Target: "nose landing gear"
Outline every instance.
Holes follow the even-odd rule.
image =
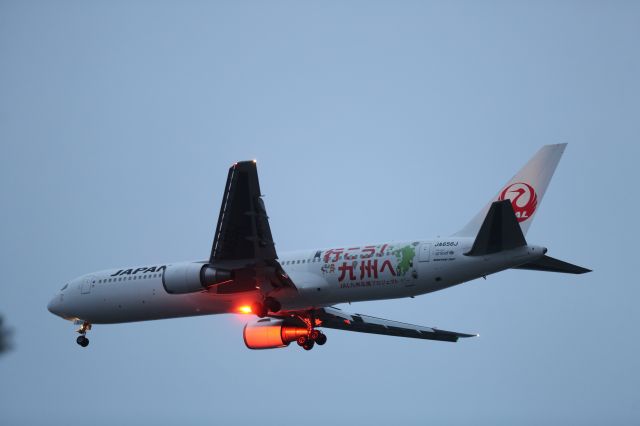
[[[85,321],[82,321],[80,326],[78,330],[76,331],[81,335],[76,339],[76,343],[82,347],[87,347],[89,344],[89,340],[86,336],[87,331],[91,330],[91,324]]]

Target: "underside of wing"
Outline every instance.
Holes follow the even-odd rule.
[[[277,259],[277,256],[264,204],[261,195],[256,165],[254,161],[237,162],[230,168],[221,207],[210,259],[211,263],[224,261]]]
[[[255,161],[244,161],[233,164],[229,170],[209,262],[217,267],[233,271],[234,278],[232,282],[217,286],[217,293],[232,293],[254,289],[258,286],[271,287],[295,287],[279,263],[265,207],[262,198]]]
[[[460,338],[474,337],[478,335],[448,331],[435,328],[416,325],[389,320],[358,314],[351,314],[334,307],[318,309],[316,315],[321,327],[351,331],[385,335],[442,341],[455,342]]]

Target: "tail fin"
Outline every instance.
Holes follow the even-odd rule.
[[[491,205],[495,201],[510,200],[514,211],[523,234],[526,234],[536,212],[539,207],[545,192],[567,144],[544,145],[514,177],[508,181],[503,187],[465,227],[453,235],[463,237],[476,237]]]

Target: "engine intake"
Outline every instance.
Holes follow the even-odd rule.
[[[181,263],[168,265],[163,275],[163,285],[166,291],[171,294],[183,294],[201,291],[215,285],[232,279],[232,273],[229,271],[217,269],[208,264],[202,263]]]
[[[245,325],[243,332],[243,336],[245,344],[249,349],[268,349],[285,347],[301,336],[307,336],[308,332],[307,328],[289,324],[287,324],[282,320],[268,318],[264,318],[252,323]]]

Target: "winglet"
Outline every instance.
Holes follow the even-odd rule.
[[[464,254],[468,256],[481,256],[521,247],[527,244],[520,226],[516,217],[510,200],[503,200],[492,203],[473,244],[471,250]]]

